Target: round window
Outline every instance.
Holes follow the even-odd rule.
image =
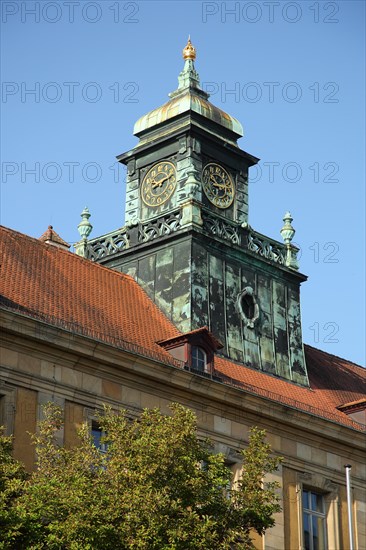
[[[259,316],[259,307],[255,297],[254,292],[252,287],[245,287],[242,292],[238,294],[237,301],[237,308],[239,312],[247,327],[254,328],[254,323],[258,320]]]

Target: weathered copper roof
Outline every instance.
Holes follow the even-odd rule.
[[[129,344],[126,349],[141,351],[143,355],[157,359],[163,363],[174,365],[174,361],[169,353],[160,347],[157,342],[177,337],[181,334],[131,277],[100,265],[38,240],[0,226],[0,238],[2,245],[0,262],[2,275],[0,279],[0,306],[50,323],[110,343],[123,341]],[[215,357],[215,369],[217,374],[225,383],[290,407],[352,427],[358,427],[345,413],[336,408],[343,404],[365,399],[366,393],[366,369],[340,358],[309,346],[305,346],[305,352],[310,384],[309,389],[231,361],[219,356]]]
[[[200,80],[199,75],[195,68],[194,61],[196,58],[196,50],[188,38],[188,42],[183,51],[183,57],[185,61],[184,67],[178,77],[178,89],[169,94],[170,101],[144,115],[135,123],[134,130],[135,135],[140,136],[143,132],[186,113],[195,113],[234,133],[234,138],[228,138],[236,144],[236,139],[244,135],[242,126],[240,122],[208,101],[209,94],[200,87]]]
[[[188,90],[187,92],[172,99],[163,105],[151,111],[143,116],[135,123],[134,130],[134,134],[137,135],[146,130],[182,114],[192,111],[232,131],[240,137],[244,135],[243,128],[240,122],[235,118],[215,106],[204,98]]]

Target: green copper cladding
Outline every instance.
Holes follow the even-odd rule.
[[[85,207],[80,215],[82,219],[77,228],[81,238],[81,240],[74,244],[76,254],[83,257],[88,257],[88,238],[92,231],[93,227],[89,220],[91,216],[89,209]]]
[[[90,212],[88,208],[89,207],[85,207],[81,214],[82,221],[78,224],[78,230],[82,240],[86,241],[89,236],[91,233],[93,227],[91,223],[90,224],[89,219],[91,216]]]
[[[287,211],[283,219],[284,225],[280,232],[283,239],[285,243],[287,251],[286,256],[286,260],[285,265],[293,269],[298,270],[299,268],[297,257],[298,248],[291,244],[291,242],[295,234],[295,230],[292,225],[293,217],[292,219],[291,213]]]
[[[206,326],[224,344],[221,354],[238,363],[305,386],[308,382],[302,339],[300,307],[300,284],[307,278],[298,271],[297,249],[291,241],[295,232],[290,214],[286,213],[281,231],[284,242],[275,241],[254,230],[249,223],[248,170],[260,160],[239,147],[237,141],[243,134],[243,128],[238,121],[208,101],[208,94],[200,88],[199,76],[194,67],[196,52],[190,40],[182,52],[186,63],[178,78],[179,84],[167,103],[145,115],[137,121],[134,131],[139,140],[132,149],[116,157],[127,167],[125,213],[125,227],[96,239],[88,240],[86,249],[80,247],[87,257],[104,265],[131,275],[183,334]]]
[[[178,78],[178,82],[179,86],[177,91],[168,95],[172,96],[183,89],[188,88],[193,88],[200,89],[200,82],[199,75],[195,68],[193,59],[186,59],[184,67]]]

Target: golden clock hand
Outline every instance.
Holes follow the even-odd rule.
[[[215,184],[214,185],[214,186],[219,188],[222,189],[230,189],[230,185],[228,184],[221,184],[217,183]]]
[[[230,189],[230,184],[216,182],[218,181],[213,177],[215,176],[211,176],[211,178],[213,182],[213,186],[222,189]]]
[[[170,176],[168,175],[158,181],[154,180],[151,187],[153,189],[159,186],[160,187]]]
[[[214,179],[213,186],[221,189],[225,189],[229,188],[229,185],[228,185],[224,183],[220,183],[215,180]]]
[[[215,184],[217,184],[217,179],[216,181],[215,175],[214,177],[211,173],[210,178],[214,183]]]

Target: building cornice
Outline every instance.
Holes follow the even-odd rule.
[[[42,354],[49,359],[54,350],[54,360],[85,373],[100,377],[105,377],[122,385],[127,380],[138,388],[151,394],[151,383],[155,383],[154,392],[165,398],[174,401],[181,398],[197,405],[198,410],[204,406],[216,409],[219,414],[224,414],[234,421],[258,424],[258,418],[263,423],[290,434],[298,434],[300,430],[304,438],[307,434],[312,438],[321,436],[320,440],[326,439],[338,449],[344,445],[347,452],[365,451],[365,437],[361,425],[348,419],[349,426],[287,405],[238,387],[231,386],[149,358],[137,355],[127,350],[118,349],[107,343],[97,341],[82,335],[69,332],[17,313],[1,310],[1,317],[3,332],[3,345],[10,341],[20,349],[27,349],[27,353]],[[58,383],[56,389],[54,380],[43,379],[43,384],[53,385],[54,391],[66,392],[67,395],[88,401],[91,397],[88,392],[82,391],[70,385]],[[3,366],[3,380],[10,384],[20,383],[27,374],[18,368]],[[30,374],[28,379],[35,388],[35,375]],[[93,404],[97,400],[101,403],[101,398],[93,396]],[[37,376],[37,383],[42,381],[42,377]]]

